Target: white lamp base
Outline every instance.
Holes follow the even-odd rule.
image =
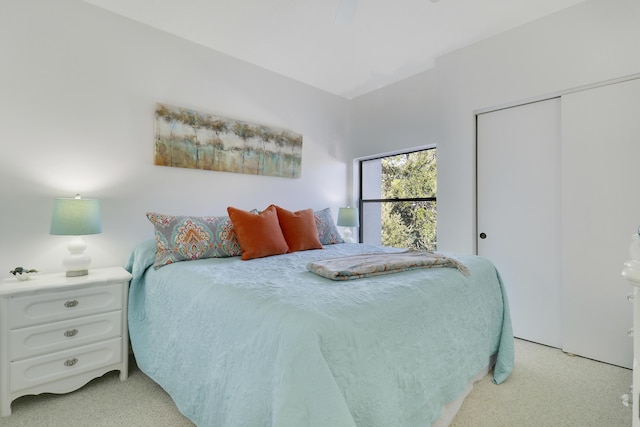
[[[84,240],[81,236],[75,236],[70,242],[67,247],[70,253],[63,259],[63,265],[66,271],[66,277],[73,277],[88,275],[88,268],[91,262],[91,258],[86,254],[84,252],[87,246]]]
[[[350,227],[345,227],[343,233],[343,240],[347,243],[352,243],[353,241],[352,232]]]

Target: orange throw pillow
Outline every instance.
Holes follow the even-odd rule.
[[[313,210],[309,209],[293,212],[289,211],[278,206],[275,206],[281,230],[291,252],[312,249],[322,249],[322,245],[319,239]]]
[[[277,212],[274,206],[270,206],[259,214],[255,214],[250,212],[230,207],[226,208],[234,227],[242,253],[241,259],[246,260],[280,254],[289,253],[289,248],[281,230],[278,219]]]

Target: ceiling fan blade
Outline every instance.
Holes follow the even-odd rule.
[[[350,24],[353,20],[358,6],[358,0],[341,0],[335,19],[335,25],[341,26]]]

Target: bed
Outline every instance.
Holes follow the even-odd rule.
[[[375,252],[398,252],[394,248],[348,243],[325,245],[320,249],[301,251],[243,261],[239,257],[211,258],[174,263],[153,269],[157,246],[152,239],[135,247],[126,266],[132,274],[129,305],[129,325],[132,348],[139,368],[168,392],[181,412],[199,426],[349,427],[402,426],[429,426],[437,422],[446,424],[452,417],[442,420],[442,408],[464,395],[469,382],[493,368],[493,379],[498,385],[508,377],[513,366],[513,338],[506,295],[494,265],[478,256],[448,254],[469,269],[466,275],[455,268],[414,269],[398,273],[336,282],[308,271],[309,262]]]

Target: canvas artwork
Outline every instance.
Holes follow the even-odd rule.
[[[183,108],[157,104],[155,112],[156,135],[155,150],[155,164],[163,166],[264,175],[294,178],[299,178],[301,173],[302,135],[291,131],[227,118]]]

